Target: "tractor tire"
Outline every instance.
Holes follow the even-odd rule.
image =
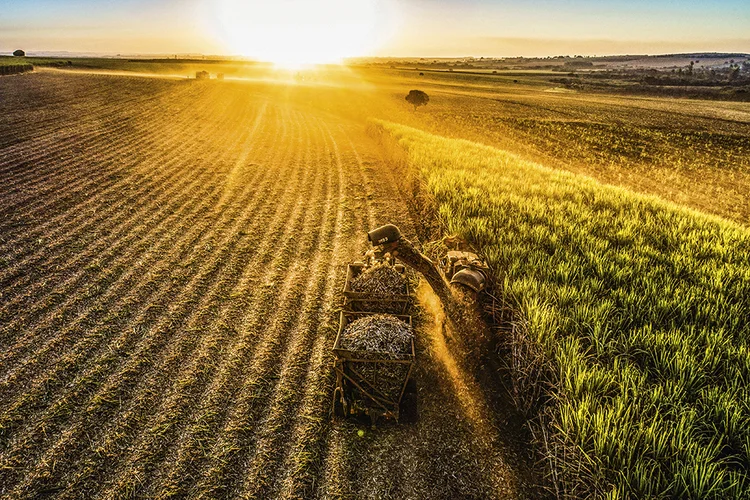
[[[416,381],[414,378],[410,378],[407,382],[404,390],[404,394],[411,393],[417,394],[417,386]]]
[[[399,423],[406,424],[412,424],[417,422],[418,418],[418,396],[416,383],[414,379],[410,379],[407,383],[406,387],[399,406]]]

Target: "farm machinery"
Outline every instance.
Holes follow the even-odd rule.
[[[417,417],[417,390],[415,381],[411,376],[415,359],[414,339],[410,338],[406,352],[389,352],[347,348],[342,345],[347,327],[355,321],[370,317],[379,319],[377,313],[342,311],[340,315],[339,331],[334,346],[334,371],[336,375],[336,387],[334,391],[333,412],[335,417],[346,417],[353,416],[369,418],[373,426],[379,418],[390,419],[404,423],[413,423]],[[408,315],[394,315],[395,321],[401,321],[410,331],[412,326],[412,318]]]
[[[423,254],[407,239],[403,237],[396,226],[389,224],[369,232],[367,236],[373,248],[365,253],[363,260],[349,264],[344,289],[345,305],[340,314],[338,332],[333,348],[336,383],[333,400],[333,414],[337,417],[356,417],[369,419],[373,425],[380,419],[388,419],[404,423],[414,422],[417,418],[417,387],[412,375],[416,357],[413,338],[411,310],[414,304],[414,297],[406,273],[406,266],[421,274],[442,301],[449,320],[460,321],[464,318],[464,306],[454,298],[450,285],[459,285],[475,294],[486,288],[487,266],[475,253],[459,250],[450,250],[437,264]]]

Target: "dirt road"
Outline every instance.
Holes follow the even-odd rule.
[[[464,367],[460,352],[452,352],[429,312],[420,320],[418,381],[421,419],[415,426],[385,426],[359,436],[353,423],[330,423],[331,350],[346,264],[366,250],[364,232],[382,223],[395,222],[412,238],[415,230],[397,185],[397,173],[384,163],[376,145],[365,135],[363,122],[341,116],[292,87],[226,82],[181,81],[47,72],[0,80],[0,496],[12,498],[233,497],[256,498],[516,498],[524,494],[524,460],[506,443],[513,426]]]

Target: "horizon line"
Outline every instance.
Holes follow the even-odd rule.
[[[712,51],[691,51],[687,52],[643,53],[615,53],[591,55],[567,54],[551,54],[544,56],[527,56],[519,55],[485,56],[470,55],[456,56],[408,55],[410,56],[372,55],[354,56],[343,58],[341,62],[360,59],[422,59],[445,60],[468,59],[484,60],[511,59],[543,59],[564,57],[569,58],[582,58],[591,59],[617,57],[652,57],[697,56],[741,56],[750,57],[750,52]],[[255,62],[272,62],[246,56],[234,54],[208,54],[192,52],[154,53],[145,52],[133,53],[97,52],[57,50],[35,50],[26,52],[26,57],[47,57],[52,58],[65,56],[75,58],[99,57],[116,59],[121,58],[146,57],[167,59],[184,57],[223,58]],[[13,56],[13,52],[18,49],[11,50],[0,50],[0,56]]]

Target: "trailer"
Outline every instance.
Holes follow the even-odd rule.
[[[399,354],[387,352],[355,351],[342,348],[342,336],[349,323],[363,317],[386,313],[390,318],[379,318],[373,321],[393,324],[392,316],[411,325],[410,310],[414,300],[406,280],[405,294],[390,294],[386,297],[372,293],[359,293],[352,290],[352,281],[370,266],[387,265],[401,273],[405,272],[404,264],[421,273],[443,303],[449,321],[456,325],[472,315],[463,302],[455,300],[450,285],[460,285],[471,290],[477,295],[485,289],[488,272],[486,264],[474,253],[462,251],[450,251],[437,265],[423,254],[408,240],[402,236],[397,226],[388,224],[369,232],[367,237],[374,247],[365,254],[365,261],[349,264],[343,292],[346,299],[344,309],[340,314],[338,334],[333,349],[336,384],[333,399],[333,413],[335,417],[356,417],[369,419],[373,426],[382,417],[403,423],[417,421],[417,390],[412,375],[415,359],[414,338],[411,339],[410,352]]]
[[[374,427],[379,419],[387,419],[403,423],[414,423],[417,418],[417,385],[411,377],[415,359],[414,339],[411,340],[410,352],[402,354],[348,350],[341,347],[344,330],[349,323],[357,319],[375,314],[371,312],[360,312],[342,311],[340,315],[339,328],[333,350],[336,382],[333,399],[333,415],[340,418],[353,417],[368,420]],[[410,326],[413,318],[407,315],[393,315]]]

